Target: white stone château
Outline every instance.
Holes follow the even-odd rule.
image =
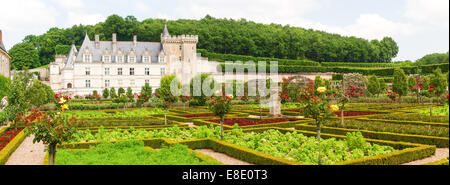
[[[137,41],[137,36],[133,36],[133,41],[117,41],[115,32],[112,36],[112,41],[100,41],[98,35],[95,35],[95,40],[91,41],[87,34],[81,46],[78,51],[73,44],[68,56],[57,55],[54,62],[49,64],[50,76],[50,86],[57,93],[62,93],[73,96],[76,95],[89,95],[96,89],[100,95],[103,89],[113,87],[117,90],[121,87],[125,89],[130,86],[134,92],[140,92],[141,87],[147,83],[154,89],[159,88],[160,78],[166,74],[175,74],[181,79],[183,84],[187,83],[196,73],[215,73],[217,65],[209,62],[207,58],[200,57],[197,53],[196,46],[198,42],[198,35],[187,35],[171,36],[166,25],[161,36],[161,42],[141,42]]]

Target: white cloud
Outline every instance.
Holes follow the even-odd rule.
[[[291,20],[296,17],[300,17],[309,12],[317,10],[320,6],[319,0],[244,0],[246,1],[238,0],[210,0],[206,1],[200,0],[192,0],[190,1],[181,1],[177,10],[183,16],[189,18],[201,18],[208,14],[214,17],[239,19],[243,18],[257,22],[268,23],[286,23],[286,20]]]
[[[15,44],[21,41],[26,35],[33,34],[42,34],[51,27],[56,26],[56,21],[55,17],[59,15],[55,8],[46,4],[41,1],[37,0],[19,0],[9,1],[11,0],[4,1],[2,0],[0,3],[1,4],[0,9],[1,14],[0,19],[0,28],[3,32],[3,40],[6,48],[9,49]]]
[[[59,4],[59,5],[70,9],[79,8],[83,7],[84,3],[83,0],[50,0],[53,2]]]
[[[80,24],[87,25],[93,25],[99,22],[105,21],[107,19],[101,14],[88,14],[81,12],[68,12],[68,16],[66,24],[66,27],[71,27],[71,26]]]
[[[151,11],[151,9],[149,5],[144,2],[140,1],[138,1],[135,3],[135,7],[136,11],[143,13],[147,13]]]
[[[419,22],[428,24],[432,24],[436,26],[440,26],[449,27],[449,0],[406,0],[406,11],[404,12],[404,16]]]
[[[347,26],[344,28],[347,33],[349,33],[345,35],[353,35],[358,36],[369,39],[381,39],[385,36],[389,36],[393,37],[398,36],[408,36],[414,34],[419,29],[411,23],[394,22],[386,19],[377,14],[361,14],[354,24]]]

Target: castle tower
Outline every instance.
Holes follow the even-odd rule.
[[[163,50],[166,55],[167,66],[166,70],[168,74],[175,74],[182,79],[186,79],[190,80],[192,72],[193,64],[196,59],[196,45],[198,42],[198,35],[183,35],[171,36],[168,29],[166,24],[163,31],[161,34],[161,43],[163,47]]]

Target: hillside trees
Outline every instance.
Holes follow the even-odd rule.
[[[235,54],[286,59],[309,59],[321,62],[389,62],[398,54],[398,46],[392,38],[386,37],[381,40],[368,40],[360,38],[343,36],[314,30],[276,24],[267,25],[241,19],[237,20],[229,19],[217,19],[207,15],[199,20],[191,20],[183,19],[166,21],[161,19],[147,19],[140,21],[133,16],[122,17],[117,15],[111,15],[104,21],[92,26],[76,25],[66,29],[52,28],[42,35],[28,35],[22,40],[26,43],[30,43],[39,51],[39,64],[44,65],[54,60],[55,50],[56,45],[81,45],[86,32],[92,40],[95,34],[99,35],[101,40],[111,40],[112,33],[116,33],[119,41],[131,40],[133,35],[137,35],[139,41],[160,41],[160,35],[166,22],[171,35],[178,35],[182,34],[199,36],[198,48],[207,50],[211,52],[229,54]]]
[[[28,69],[37,67],[41,66],[41,63],[40,63],[38,50],[36,49],[32,43],[24,42],[23,42],[13,46],[8,52],[11,57],[11,68],[13,69],[24,70],[22,69],[28,68]]]

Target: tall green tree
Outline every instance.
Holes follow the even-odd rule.
[[[102,93],[104,99],[107,99],[109,96],[110,90],[109,92],[108,88],[105,88]]]
[[[117,96],[116,92],[114,87],[111,87],[110,92],[110,97],[112,98],[116,98]]]
[[[13,46],[8,52],[11,57],[11,68],[13,69],[22,70],[26,68],[28,69],[32,68],[39,67],[41,64],[39,60],[39,55],[38,51],[34,46],[33,44],[25,42],[23,42]]]
[[[442,73],[440,68],[436,68],[431,75],[430,81],[430,85],[432,85],[435,87],[433,88],[437,96],[439,96],[446,92],[446,89],[448,85],[448,80],[446,79],[446,75]],[[425,88],[427,88],[426,86]]]
[[[403,70],[401,68],[397,68],[394,72],[394,79],[392,85],[392,89],[395,93],[396,91],[400,97],[405,96],[406,96],[408,92],[408,88],[407,77]]]
[[[144,96],[149,98],[152,97],[152,87],[147,83],[145,83],[145,85],[141,87],[141,94],[144,95]]]
[[[190,84],[190,88],[191,96],[193,100],[191,103],[194,105],[202,106],[206,105],[206,97],[207,97],[203,91],[202,90],[204,82],[210,77],[210,75],[205,73],[204,73],[196,75],[192,78]],[[200,82],[201,88],[202,89],[194,89],[194,81],[196,81]],[[213,89],[216,82],[213,80],[210,85],[210,88]],[[196,94],[195,91],[199,90],[199,94]]]
[[[367,89],[370,93],[371,95],[376,96],[380,93],[380,83],[377,77],[372,75],[373,76],[369,76],[368,82],[368,86]]]
[[[8,95],[11,85],[11,81],[10,79],[5,77],[2,75],[0,75],[0,99],[3,98],[3,97]]]
[[[40,106],[45,104],[50,103],[54,100],[54,96],[55,94],[51,88],[51,87],[45,84],[40,81],[35,79],[35,80],[32,81],[32,84],[28,91],[28,98],[30,102],[31,105],[35,107],[40,107]]]

